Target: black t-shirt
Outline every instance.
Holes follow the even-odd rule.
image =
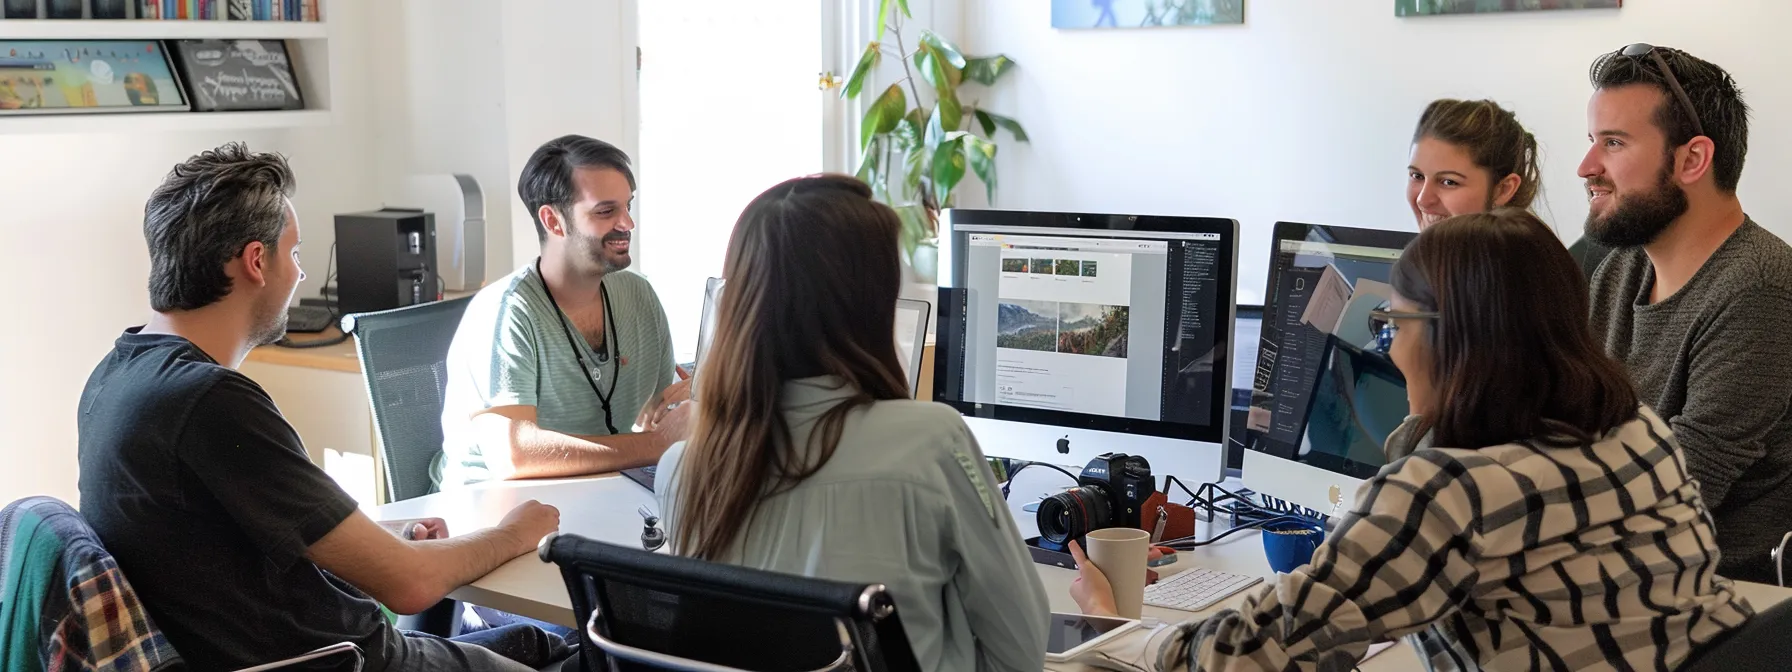
[[[353,513],[357,504],[307,457],[300,440],[265,391],[246,376],[218,364],[188,340],[171,335],[145,335],[128,330],[90,376],[79,406],[80,508],[173,646],[196,669],[235,669],[270,662],[343,641],[356,641],[370,657],[368,669],[376,670],[390,628],[373,599],[304,558],[307,548]]]

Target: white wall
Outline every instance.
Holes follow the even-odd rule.
[[[301,223],[308,280],[300,288],[301,295],[314,294],[321,284],[332,233],[332,214],[377,206],[369,150],[374,132],[365,81],[353,64],[366,62],[369,24],[364,3],[332,4],[333,40],[341,40],[335,55],[350,65],[332,88],[332,105],[338,112],[336,126],[288,130],[138,134],[0,135],[0,258],[0,280],[6,283],[5,317],[0,319],[0,409],[0,502],[39,493],[77,502],[77,401],[88,375],[124,328],[142,323],[148,315],[147,288],[148,260],[141,230],[143,203],[171,166],[196,153],[234,139],[247,142],[252,150],[287,153],[299,181],[294,201]]]
[[[1629,0],[1621,10],[1559,11],[1397,19],[1390,0],[1250,0],[1244,26],[1119,30],[1054,30],[1046,0],[982,0],[965,3],[962,48],[975,53],[1006,53],[1019,65],[989,97],[990,108],[1022,120],[1033,139],[1032,145],[1002,144],[997,205],[1004,208],[1223,216],[1240,220],[1240,299],[1261,299],[1270,226],[1279,220],[1412,230],[1403,182],[1412,128],[1425,102],[1441,97],[1492,98],[1514,111],[1542,144],[1545,205],[1536,208],[1569,241],[1580,238],[1585,198],[1575,171],[1586,149],[1587,69],[1593,57],[1639,40],[1681,48],[1730,70],[1754,110],[1749,157],[1739,191],[1754,218],[1782,236],[1792,236],[1792,204],[1772,196],[1792,166],[1792,129],[1773,122],[1792,110],[1792,85],[1781,74],[1775,45],[1792,14],[1792,3],[1771,0]]]

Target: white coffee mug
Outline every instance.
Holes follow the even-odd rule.
[[[1109,581],[1118,613],[1123,618],[1137,619],[1141,617],[1149,551],[1149,534],[1138,528],[1116,527],[1090,531],[1085,540],[1087,556]]]

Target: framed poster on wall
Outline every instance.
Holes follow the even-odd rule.
[[[158,40],[0,40],[0,116],[44,114],[186,111],[189,107],[169,56]]]
[[[305,108],[301,93],[284,41],[277,40],[180,40],[173,46],[183,80],[188,84],[195,111],[297,110]]]

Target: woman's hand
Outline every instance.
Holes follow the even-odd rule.
[[[1077,542],[1071,541],[1068,545],[1069,550],[1077,565],[1079,577],[1073,581],[1070,592],[1073,599],[1085,615],[1117,616],[1118,612],[1109,580],[1096,565],[1089,560]]]

